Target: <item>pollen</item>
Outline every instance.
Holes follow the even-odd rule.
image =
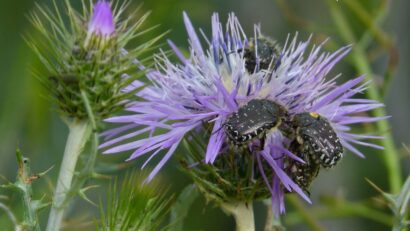
[[[311,117],[316,118],[320,117],[319,116],[319,114],[315,112],[311,112],[309,113]]]

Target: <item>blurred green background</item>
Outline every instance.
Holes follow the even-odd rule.
[[[18,145],[25,155],[32,159],[32,169],[36,172],[43,171],[54,165],[54,169],[42,180],[36,181],[33,186],[36,198],[46,194],[46,199],[50,199],[53,183],[56,179],[68,131],[55,109],[45,98],[46,92],[32,74],[31,70],[39,64],[33,54],[24,41],[23,36],[32,32],[32,28],[26,17],[36,4],[34,0],[17,0],[13,1],[0,1],[0,175],[13,181],[16,173],[15,149]],[[178,0],[153,0],[149,1],[131,1],[131,9],[142,3],[143,11],[152,10],[146,25],[160,25],[157,33],[167,30],[171,30],[167,36],[182,48],[187,46],[186,34],[182,19],[182,11],[187,11],[194,25],[210,33],[210,18],[213,12],[220,12],[221,21],[225,21],[229,12],[235,12],[248,35],[253,35],[253,24],[261,23],[263,33],[276,39],[283,44],[288,34],[293,34],[299,30],[300,38],[305,39],[311,34],[315,34],[314,41],[318,42],[328,37],[331,39],[325,49],[333,51],[339,46],[347,44],[342,40],[343,35],[338,32],[328,7],[329,0],[290,1],[280,0]],[[359,39],[373,25],[378,24],[378,28],[390,38],[392,43],[386,45],[379,41],[370,33],[367,50],[375,75],[373,84],[384,84],[383,77],[391,72],[391,81],[385,92],[385,102],[388,114],[392,116],[389,120],[395,141],[402,154],[403,175],[407,177],[409,170],[409,162],[402,145],[410,143],[410,124],[408,120],[410,113],[410,79],[408,75],[410,67],[410,26],[410,1],[401,0],[376,0],[372,1],[338,0],[337,5],[349,20],[351,28]],[[314,208],[304,202],[299,202],[308,212],[317,217],[325,230],[389,230],[389,227],[362,216],[344,214],[340,211],[327,214],[329,201],[324,199],[328,194],[351,201],[369,201],[378,193],[365,181],[366,177],[383,189],[388,189],[385,167],[380,158],[383,152],[363,148],[367,159],[362,159],[348,153],[341,164],[329,171],[322,171],[311,190]],[[201,199],[196,201],[189,214],[186,230],[234,230],[234,220],[224,214],[217,208]],[[161,173],[161,182],[170,187],[172,192],[178,193],[186,185],[190,183],[189,179],[178,170],[176,161],[171,161]],[[93,230],[92,220],[94,216],[91,211],[97,211],[94,207],[79,199],[67,213],[75,220],[87,215],[88,226],[74,226],[74,221],[67,230]],[[288,230],[310,230],[295,213],[293,208],[288,202],[288,214],[286,219]],[[359,75],[352,67],[350,55],[337,66],[333,74],[342,72],[344,80]],[[127,158],[128,153],[114,156],[100,156],[100,161],[111,163],[120,163]],[[262,224],[265,217],[264,207],[260,204],[255,204],[257,223]],[[104,195],[107,181],[99,181],[102,189],[96,189],[92,198],[96,200]],[[10,230],[11,226],[0,209],[0,230]],[[366,12],[357,13],[344,2],[357,1]],[[368,14],[374,16],[370,24],[366,24],[361,15]],[[43,227],[49,211],[45,210],[40,215]],[[138,171],[142,160],[132,162],[132,167]],[[37,0],[42,5],[50,5],[51,1],[45,0]],[[73,4],[79,6],[79,1],[72,0]],[[257,225],[258,230],[262,230],[262,225]],[[15,196],[9,195],[12,202]],[[381,211],[387,211],[380,207]]]

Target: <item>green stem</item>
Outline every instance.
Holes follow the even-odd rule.
[[[92,130],[90,137],[91,142],[91,146],[89,151],[86,156],[85,164],[81,165],[81,169],[76,176],[70,190],[71,195],[76,195],[79,191],[81,197],[87,201],[93,203],[88,199],[84,193],[85,191],[81,192],[81,189],[86,182],[88,180],[93,177],[97,175],[94,168],[97,157],[98,152],[99,138],[97,132],[97,123],[94,116],[91,106],[90,102],[85,91],[81,89],[81,96],[87,113],[89,124]],[[68,197],[67,196],[66,202],[72,198]]]
[[[378,131],[385,132],[384,137],[381,142],[384,147],[384,154],[382,157],[387,168],[390,187],[390,192],[396,193],[400,191],[402,179],[401,178],[401,168],[399,160],[399,155],[394,143],[392,135],[390,131],[389,125],[386,120],[379,120],[376,124]],[[334,21],[343,39],[348,43],[356,42],[355,36],[350,28],[347,20],[338,7],[332,0],[328,0]],[[366,56],[365,52],[361,46],[357,46],[352,51],[353,55],[354,65],[359,73],[366,73],[366,80],[372,80],[372,70]],[[370,99],[382,101],[379,90],[375,84],[370,84],[367,89],[367,93]],[[377,117],[385,116],[386,112],[384,108],[378,108],[373,111],[373,115]]]
[[[365,218],[381,223],[388,225],[392,225],[392,216],[389,215],[376,209],[371,207],[372,206],[365,202],[351,202],[347,201],[343,198],[336,198],[332,196],[322,196],[321,201],[325,204],[330,211],[327,211],[327,213],[337,215],[346,215],[357,216]]]
[[[265,224],[264,231],[270,231],[275,229],[273,229],[274,227],[274,215],[272,211],[272,207],[269,205],[267,205],[267,209],[266,220]]]
[[[287,197],[287,198],[292,205],[298,210],[300,215],[302,218],[310,228],[311,230],[316,231],[324,231],[324,229],[315,219],[312,215],[310,211],[307,211],[305,207],[301,204],[299,198],[298,199],[295,195],[291,195]]]
[[[29,184],[26,184],[25,189],[23,195],[23,205],[25,209],[24,212],[24,224],[27,224],[36,231],[40,231],[40,227],[38,221],[36,210],[32,205],[32,197],[31,186],[26,186]]]
[[[390,8],[389,5],[389,0],[384,0],[378,8],[374,14],[375,16],[373,17],[374,23],[379,25],[383,23],[386,19]],[[367,48],[373,40],[372,33],[368,28],[362,35],[357,44],[357,45],[362,47],[363,48]],[[391,44],[391,47],[387,48],[390,49],[394,45]]]
[[[18,165],[19,170],[18,171],[17,181],[15,184],[21,191],[23,195],[22,200],[23,198],[24,215],[24,219],[22,225],[27,227],[31,230],[40,231],[40,228],[37,215],[37,210],[36,206],[32,203],[32,191],[31,184],[34,178],[33,179],[31,175],[30,162],[28,158],[24,158],[22,154],[18,148],[16,154]]]
[[[75,173],[75,168],[77,164],[78,159],[85,145],[88,140],[91,133],[91,124],[87,121],[80,121],[76,120],[68,122],[69,130],[69,135],[67,139],[63,160],[61,166],[53,201],[52,207],[50,213],[47,227],[47,231],[59,231],[63,218],[65,210],[67,206],[66,199],[71,188],[71,184]]]
[[[0,203],[0,210],[4,210],[4,211],[9,218],[12,222],[15,227],[15,231],[22,230],[22,228],[18,223],[17,219],[14,215],[12,211],[11,211],[9,207],[8,207],[2,203]]]
[[[371,15],[369,13],[358,1],[354,0],[347,0],[343,2],[355,13],[359,20],[363,22],[373,35],[376,40],[384,47],[388,49],[390,48],[392,43],[390,38],[377,24],[375,18]]]
[[[272,203],[270,199],[266,200],[264,202],[265,206],[266,204],[267,211],[265,224],[264,231],[284,231],[285,229],[281,224],[281,222],[279,218],[277,218],[273,212],[272,207]]]
[[[254,215],[252,202],[248,202],[250,203],[226,203],[222,205],[223,210],[228,213],[234,216],[236,224],[236,231],[255,231]]]
[[[367,206],[354,203],[348,203],[344,204],[341,204],[337,206],[333,207],[329,206],[309,209],[310,214],[316,218],[322,220],[339,218],[360,217],[365,218],[384,225],[389,226],[393,226],[393,216],[384,213],[368,207]],[[295,212],[287,213],[285,220],[287,225],[291,225],[300,224],[304,219],[300,214]]]

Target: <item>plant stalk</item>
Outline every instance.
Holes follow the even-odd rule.
[[[67,122],[69,129],[69,133],[62,162],[55,192],[47,226],[47,231],[56,231],[60,230],[60,229],[64,214],[64,212],[67,206],[66,200],[69,195],[68,192],[70,191],[72,182],[75,173],[75,169],[79,157],[82,152],[84,147],[88,140],[91,133],[92,127],[88,120],[84,120],[82,121],[75,120]]]
[[[85,91],[81,90],[81,95],[87,112],[88,120],[92,130],[91,134],[89,138],[91,144],[90,149],[87,153],[86,158],[84,158],[84,163],[81,167],[81,170],[77,172],[76,177],[73,182],[71,188],[72,196],[79,192],[81,197],[92,204],[95,204],[91,200],[90,201],[84,193],[85,191],[81,189],[86,182],[88,180],[93,177],[97,176],[94,169],[95,163],[97,158],[99,141],[97,131],[97,123],[91,107],[90,102]],[[65,202],[69,201],[71,199],[68,197]]]
[[[292,205],[296,208],[299,213],[301,217],[309,227],[311,231],[323,231],[325,230],[321,225],[315,218],[311,212],[312,211],[308,211],[301,203],[299,199],[295,195],[291,195],[287,197],[287,198]]]
[[[41,231],[40,226],[38,220],[37,212],[38,208],[32,199],[32,194],[33,194],[31,185],[33,181],[40,176],[32,175],[30,167],[30,163],[29,159],[24,157],[19,149],[17,149],[16,154],[18,166],[18,174],[16,183],[13,185],[21,191],[22,195],[22,202],[24,209],[23,221],[20,225],[30,230],[37,231]]]
[[[252,202],[247,202],[249,203],[226,203],[221,206],[224,210],[224,211],[234,216],[236,224],[236,231],[255,231],[254,217],[253,206]]]
[[[265,224],[264,231],[282,231],[286,230],[285,227],[282,226],[280,218],[275,215],[272,208],[272,203],[270,199],[264,200],[264,202],[266,206],[266,211],[267,211]]]
[[[382,155],[385,164],[388,171],[388,175],[390,187],[390,191],[393,193],[398,193],[402,184],[401,169],[398,152],[393,140],[389,125],[386,120],[378,120],[376,124],[378,131],[385,132],[384,137],[385,137],[381,142],[384,148],[384,155]],[[356,39],[353,32],[350,28],[346,18],[337,6],[333,2],[329,0],[328,3],[337,28],[345,41],[349,43],[356,42]],[[354,65],[358,72],[366,74],[366,80],[372,80],[372,70],[365,53],[364,49],[360,46],[356,46],[352,51],[353,55]],[[370,99],[376,100],[382,102],[380,93],[375,84],[370,84],[366,92]],[[378,108],[373,111],[373,115],[377,117],[385,116],[386,112],[384,108]]]
[[[2,203],[0,203],[0,210],[4,210],[4,211],[9,218],[13,224],[15,228],[15,229],[13,230],[18,231],[22,230],[22,228],[18,222],[17,219],[13,213],[10,209],[10,208],[5,205]]]
[[[34,231],[39,231],[41,230],[39,224],[37,214],[37,209],[33,206],[32,201],[32,191],[30,183],[26,183],[23,190],[23,205],[25,210],[24,211],[24,221],[23,223],[28,226]]]

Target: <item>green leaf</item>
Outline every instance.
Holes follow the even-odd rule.
[[[183,231],[183,228],[184,220],[188,214],[189,209],[192,205],[194,201],[198,198],[199,195],[198,190],[196,186],[192,184],[193,185],[188,185],[181,193],[178,198],[176,202],[171,209],[170,222],[172,225],[171,231]]]
[[[392,194],[384,192],[373,183],[369,182],[376,190],[380,192],[383,197],[388,204],[394,216],[394,220],[393,229],[391,230],[397,231],[401,230],[405,227],[409,225],[409,221],[406,219],[410,198],[410,175],[409,175],[406,180],[398,194]]]

